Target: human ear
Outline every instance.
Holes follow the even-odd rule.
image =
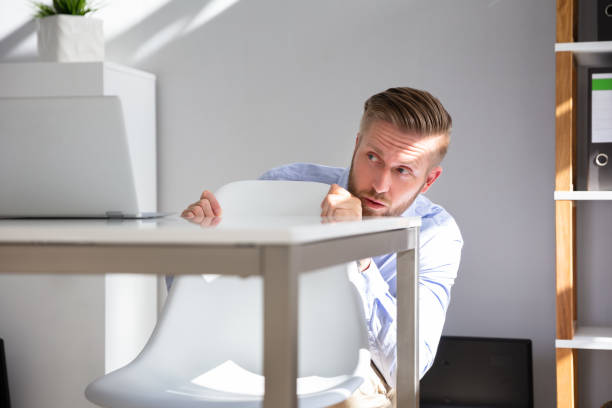
[[[424,185],[420,192],[425,193],[435,181],[442,173],[442,168],[443,167],[437,166],[430,170],[428,174]]]

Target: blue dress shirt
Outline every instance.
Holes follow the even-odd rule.
[[[440,206],[433,203],[423,195],[418,195],[414,202],[401,216],[419,216],[423,222],[420,230],[419,275],[419,349],[420,377],[422,378],[433,363],[450,299],[451,288],[457,275],[463,241],[458,227],[451,215]],[[388,384],[395,388],[396,350],[396,253],[373,257],[373,263],[353,281],[359,292],[363,303],[368,330],[369,346],[373,361],[385,378]],[[263,174],[259,179],[274,180],[313,181],[329,184],[337,184],[346,189],[348,184],[349,169],[339,168],[307,163],[295,163],[272,169]]]

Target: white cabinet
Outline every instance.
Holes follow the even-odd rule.
[[[123,107],[124,119],[132,164],[138,204],[140,212],[153,212],[157,211],[156,168],[156,132],[155,75],[112,63],[92,62],[90,63],[18,63],[0,64],[0,97],[107,96],[114,95],[118,96]]]
[[[110,269],[105,276],[40,275],[36,276],[5,275],[0,277],[0,337],[5,338],[11,395],[14,407],[41,406],[50,407],[91,406],[84,397],[85,386],[96,377],[120,367],[132,360],[144,346],[157,320],[158,298],[158,276],[115,274]],[[0,98],[47,97],[118,96],[121,101],[139,210],[143,212],[157,211],[156,127],[155,76],[149,73],[106,62],[76,63],[32,63],[0,63]]]

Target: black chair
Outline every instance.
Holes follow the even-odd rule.
[[[10,401],[9,390],[7,369],[4,348],[4,343],[2,339],[0,339],[0,407],[9,408],[11,407]]]
[[[462,407],[500,407],[533,408],[532,340],[522,339],[442,336],[433,366],[422,379],[420,385],[420,404],[421,408]]]

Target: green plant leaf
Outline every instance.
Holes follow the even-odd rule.
[[[56,13],[52,6],[42,3],[38,2],[33,4],[36,10],[34,17],[38,18],[42,18],[57,14]]]
[[[61,14],[84,16],[85,15],[97,11],[98,8],[91,7],[88,0],[52,0],[52,5],[49,5],[39,2],[34,3],[35,11],[35,17],[41,18],[52,15]]]
[[[77,9],[80,14],[80,15],[84,15],[86,9],[87,3],[87,1],[85,0],[77,0]]]
[[[66,12],[65,4],[63,0],[52,0],[53,7],[58,14],[70,14]]]

